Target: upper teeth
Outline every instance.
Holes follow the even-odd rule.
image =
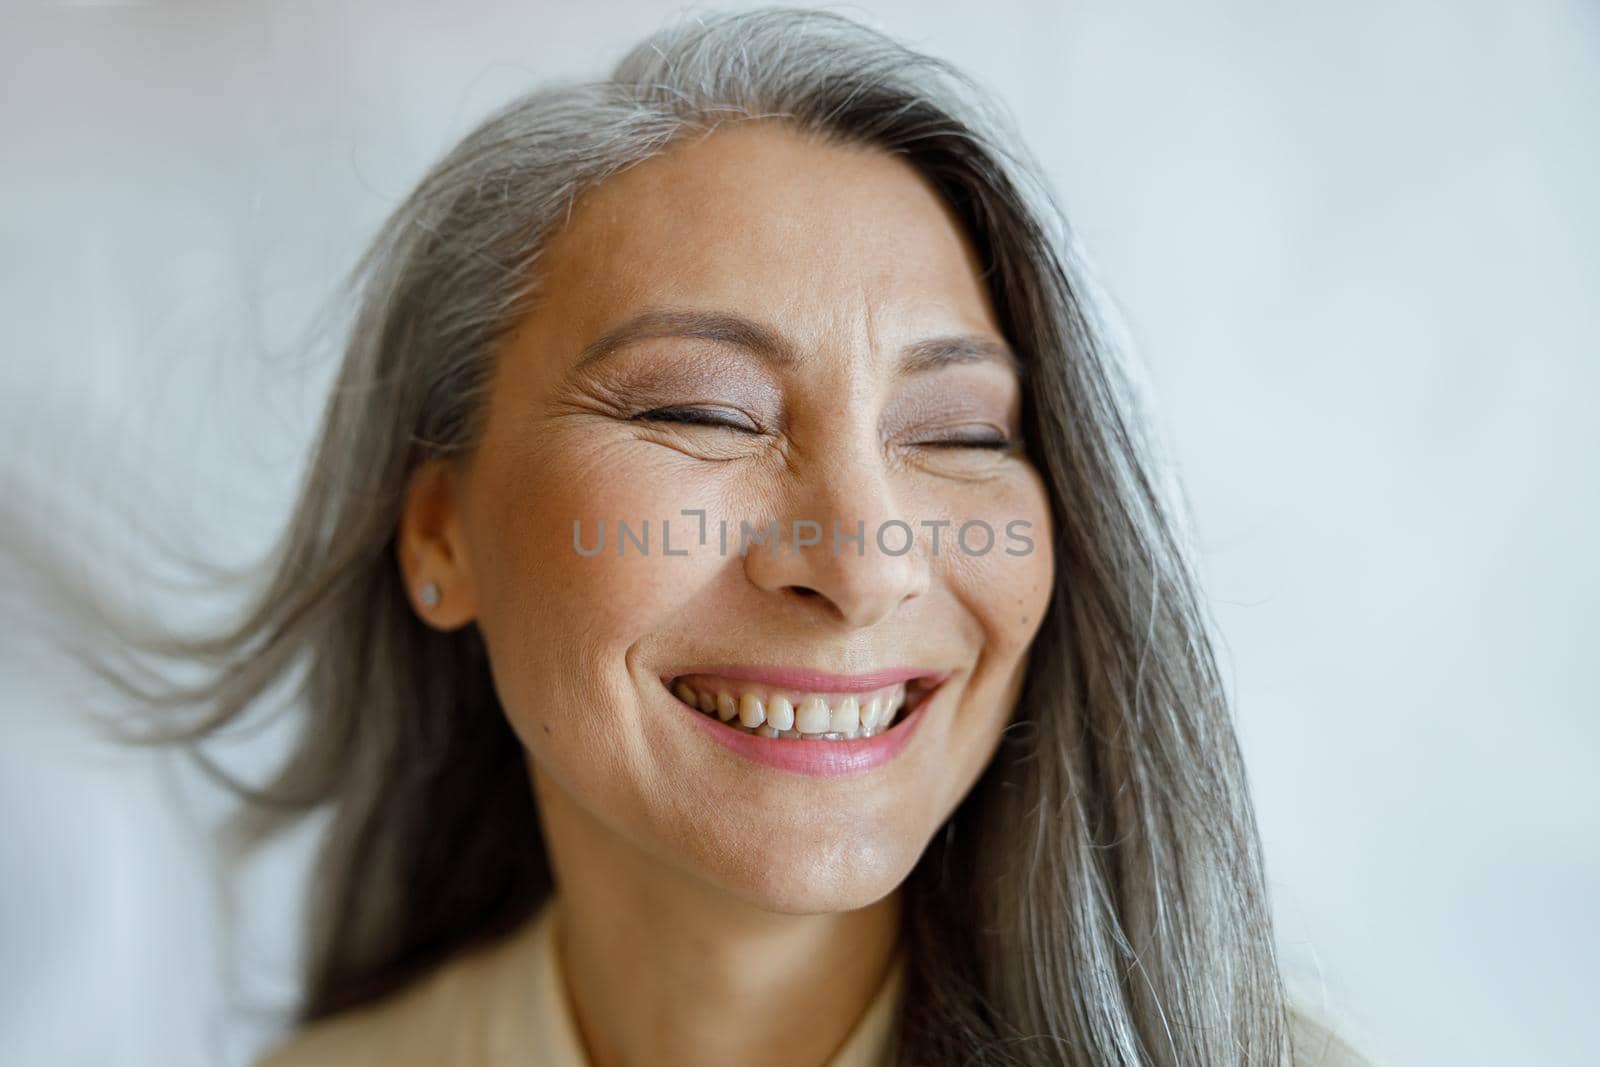
[[[906,699],[906,683],[901,683],[865,694],[810,693],[776,689],[706,677],[686,677],[677,679],[672,686],[674,694],[685,703],[730,724],[767,737],[843,739],[872,736],[888,728]]]

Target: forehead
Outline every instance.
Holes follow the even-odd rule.
[[[708,306],[738,310],[770,322],[802,344],[821,341],[831,331],[859,337],[864,330],[886,345],[942,328],[998,331],[974,251],[952,211],[930,182],[903,159],[877,149],[822,143],[779,121],[762,121],[723,126],[708,135],[677,142],[667,152],[622,171],[580,197],[566,226],[548,242],[539,264],[546,331],[570,353],[642,305]]]

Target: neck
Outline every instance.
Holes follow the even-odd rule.
[[[888,976],[898,942],[901,891],[853,911],[797,915],[771,912],[652,860],[582,814],[559,789],[541,788],[534,773],[542,821],[557,885],[556,942],[563,978],[591,1067],[621,1067],[665,1063],[737,1063],[754,1067],[828,1063],[847,1039]]]

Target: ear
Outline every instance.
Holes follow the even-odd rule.
[[[396,534],[396,550],[405,585],[414,610],[427,625],[446,631],[456,629],[477,618],[476,596],[463,532],[458,494],[460,485],[458,469],[450,457],[440,457],[424,462],[410,478]],[[431,599],[422,591],[431,584],[437,590],[437,597]]]

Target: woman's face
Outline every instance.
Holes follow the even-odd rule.
[[[445,596],[484,633],[497,690],[546,804],[639,855],[766,909],[801,913],[863,907],[896,888],[990,759],[1011,711],[1054,578],[1046,489],[1021,447],[1019,383],[968,244],[936,191],[905,162],[875,150],[824,146],[774,122],[727,126],[618,174],[584,196],[540,260],[541,302],[499,350],[481,446],[451,475],[460,549]]]

